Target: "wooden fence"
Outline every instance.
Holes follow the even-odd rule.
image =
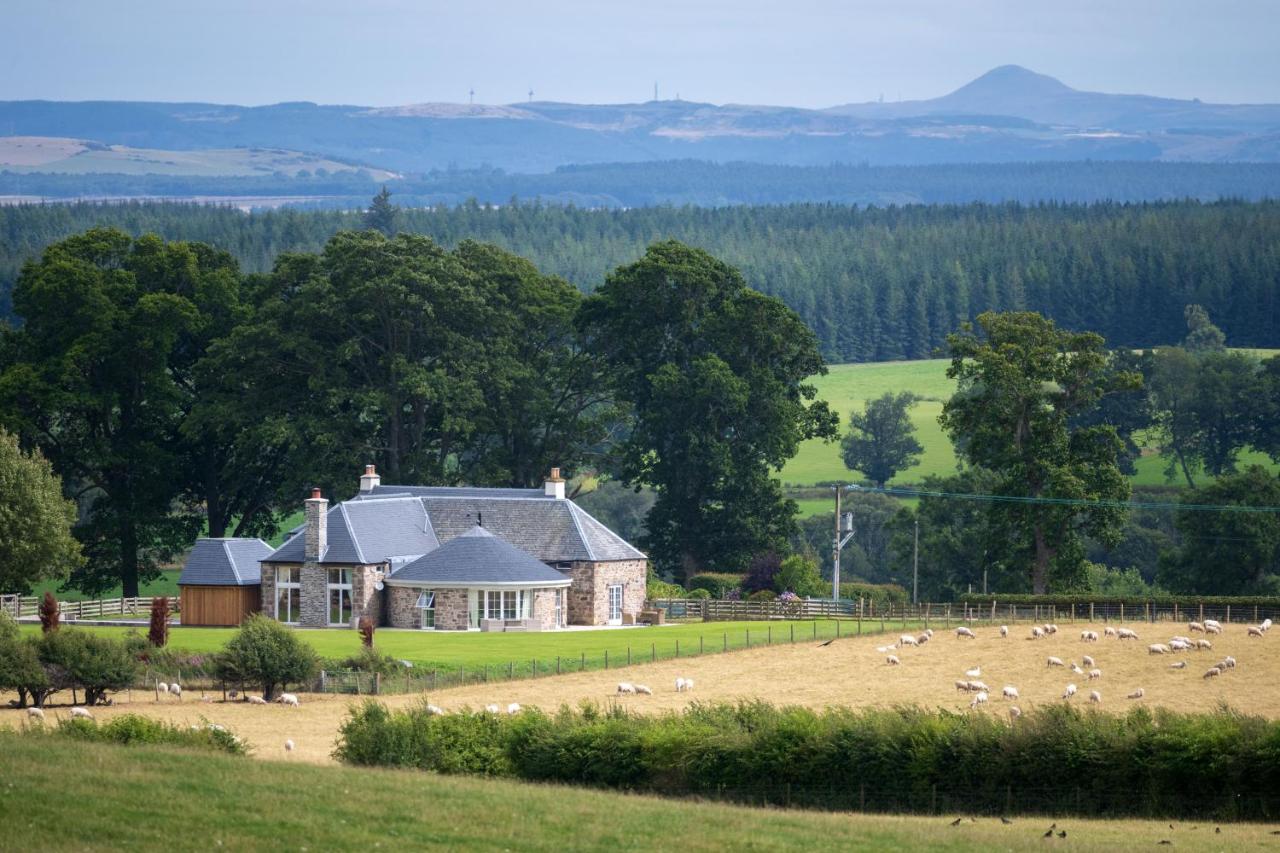
[[[58,601],[61,619],[95,619],[115,616],[136,615],[148,613],[152,604],[153,597],[148,596],[78,601]],[[41,597],[34,596],[0,595],[0,610],[17,619],[38,616]],[[180,605],[178,597],[170,597],[170,613],[179,613]]]

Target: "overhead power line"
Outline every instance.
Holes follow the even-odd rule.
[[[1174,510],[1261,513],[1280,513],[1280,506],[1256,506],[1233,504],[1194,504],[1174,502],[1152,502],[1114,501],[1045,497],[1013,496],[951,492],[891,487],[853,486],[854,491],[872,492],[901,497],[929,497],[1001,503],[1077,506],[1083,508],[1109,508],[1151,510]]]

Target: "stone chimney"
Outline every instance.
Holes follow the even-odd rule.
[[[364,473],[360,478],[360,494],[370,494],[374,488],[380,485],[380,477],[376,472],[375,466],[371,464],[365,466]]]
[[[565,499],[565,480],[560,476],[561,470],[559,467],[553,467],[544,485],[544,492],[545,496],[560,499]]]
[[[320,489],[314,488],[311,497],[304,502],[305,506],[304,558],[305,562],[319,562],[327,549],[327,513],[329,501],[322,497]]]

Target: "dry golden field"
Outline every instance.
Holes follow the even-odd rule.
[[[1244,625],[1228,625],[1223,635],[1210,638],[1214,649],[1167,655],[1149,655],[1147,646],[1187,632],[1185,623],[1132,624],[1140,640],[1081,642],[1079,631],[1103,626],[1062,623],[1057,634],[1032,641],[1027,624],[1012,625],[1009,639],[1001,639],[996,628],[976,628],[977,639],[957,638],[953,632],[937,630],[932,640],[918,648],[893,649],[902,664],[890,667],[877,649],[894,640],[885,636],[841,639],[823,647],[810,641],[647,664],[621,669],[470,686],[431,693],[430,701],[448,710],[514,703],[551,710],[565,703],[615,701],[642,712],[680,709],[693,700],[729,701],[759,699],[782,705],[865,707],[913,704],[931,708],[968,709],[972,695],[956,691],[954,681],[968,680],[965,671],[977,666],[990,690],[989,703],[977,713],[1006,714],[1013,703],[1026,710],[1059,700],[1068,682],[1077,684],[1076,703],[1087,704],[1090,690],[1100,691],[1103,711],[1122,711],[1136,702],[1124,697],[1140,686],[1146,693],[1140,703],[1183,711],[1211,711],[1223,703],[1249,713],[1280,718],[1280,630],[1260,639],[1247,637]],[[151,693],[120,694],[114,707],[93,709],[100,720],[125,712],[138,712],[183,723],[219,722],[250,741],[258,757],[284,759],[283,741],[293,739],[297,747],[288,759],[329,763],[338,728],[353,697],[303,695],[300,708],[201,701],[199,695],[156,702]],[[1080,664],[1084,655],[1092,655],[1103,676],[1094,681],[1045,663],[1049,655]],[[1238,666],[1218,678],[1203,679],[1205,670],[1228,654],[1236,658]],[[618,681],[649,685],[655,695],[618,696]],[[422,702],[423,694],[380,697],[391,708]],[[0,726],[25,724],[20,711],[0,710]],[[676,693],[673,683],[678,676],[695,679],[692,693]],[[1021,697],[1016,703],[1000,699],[1004,685],[1017,686]],[[1170,669],[1174,661],[1187,661],[1186,669]]]

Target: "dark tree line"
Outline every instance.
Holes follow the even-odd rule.
[[[669,237],[706,250],[738,268],[751,288],[782,298],[813,330],[826,361],[851,362],[927,357],[944,345],[946,334],[985,311],[1031,310],[1054,320],[1061,328],[1101,333],[1112,347],[1137,348],[1180,341],[1185,335],[1185,305],[1203,305],[1234,346],[1280,347],[1280,203],[1223,201],[1140,204],[915,206],[877,209],[818,204],[754,207],[591,210],[531,203],[490,207],[472,202],[449,208],[399,209],[395,224],[398,231],[428,236],[446,248],[470,239],[493,243],[590,292],[610,270],[639,258],[649,244]],[[175,204],[71,205],[0,208],[0,314],[22,264],[54,241],[103,223],[135,235],[152,231],[167,239],[202,241],[232,254],[248,272],[268,272],[282,252],[318,252],[338,230],[363,227],[363,213],[278,211],[249,215],[228,209]]]

